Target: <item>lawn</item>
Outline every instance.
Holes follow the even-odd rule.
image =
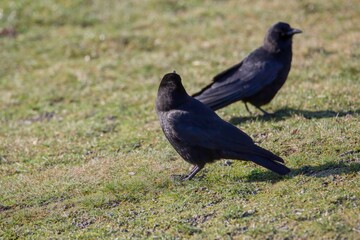
[[[136,0],[132,1],[68,0],[11,1],[2,0],[0,4],[0,239],[75,239],[113,238],[126,239],[161,238],[172,239],[360,239],[360,2],[335,0],[268,1],[232,0],[214,1]],[[304,31],[294,37],[292,69],[286,83],[272,102],[263,108],[276,115],[264,118],[254,107],[252,117],[240,102],[218,111],[220,116],[243,130],[261,146],[283,157],[292,171],[288,176],[281,177],[249,162],[235,161],[226,164],[223,160],[206,166],[193,180],[184,182],[172,179],[172,175],[186,173],[191,166],[180,158],[163,136],[155,113],[154,104],[160,79],[166,73],[174,70],[182,76],[184,86],[189,93],[194,93],[211,81],[214,75],[238,62],[261,44],[268,27],[280,20]]]

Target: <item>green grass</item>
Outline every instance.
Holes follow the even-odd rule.
[[[60,0],[18,1],[2,0],[0,6],[0,239],[31,238],[90,238],[135,238],[252,239],[353,239],[360,238],[360,144],[360,67],[360,3],[356,1],[284,1],[174,1],[158,0],[140,1]],[[293,171],[289,176],[281,177],[251,163],[235,161],[227,167],[222,160],[207,166],[192,181],[182,182],[171,179],[171,175],[186,173],[190,166],[179,157],[163,136],[154,109],[154,105],[159,81],[164,74],[175,70],[182,76],[184,84],[189,93],[193,93],[209,82],[214,75],[242,59],[251,51],[260,45],[268,27],[279,20],[285,21],[305,32],[294,37],[294,54],[292,68],[287,82],[273,101],[265,109],[278,114],[274,117],[249,116],[242,103],[237,103],[217,112],[221,117],[237,126],[250,135],[260,145],[283,157]]]

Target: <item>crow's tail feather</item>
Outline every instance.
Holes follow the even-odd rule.
[[[291,170],[282,164],[275,161],[269,159],[265,159],[257,156],[255,156],[251,158],[251,161],[272,171],[277,173],[281,175],[285,175],[289,173],[290,171]]]
[[[225,96],[213,95],[209,95],[206,93],[202,94],[195,95],[197,94],[195,94],[191,97],[193,97],[201,102],[210,108],[214,111],[215,111],[222,108],[227,106],[235,102],[240,99],[238,96],[234,95]]]
[[[254,150],[251,152],[257,155],[259,155],[269,159],[271,159],[278,162],[284,163],[284,160],[280,157],[276,155],[270,151],[263,148],[259,146],[255,145],[254,146]]]
[[[259,165],[268,169],[281,175],[285,175],[290,172],[290,169],[283,165],[284,160],[267,150],[262,148],[255,145],[255,151],[247,152],[248,153],[243,153],[224,151],[223,153],[223,157],[226,158],[251,161]]]

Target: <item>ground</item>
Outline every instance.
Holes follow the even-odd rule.
[[[269,1],[239,0],[207,1],[136,0],[132,1],[68,0],[9,1],[3,0],[0,4],[0,239],[35,238],[109,238],[238,239],[360,239],[360,108],[360,2],[335,0]],[[262,117],[260,112],[253,108],[254,115],[250,116],[241,102],[217,111],[220,116],[243,130],[261,146],[283,157],[292,171],[288,176],[281,177],[254,164],[240,161],[220,161],[208,165],[192,181],[180,182],[170,176],[186,173],[191,167],[179,157],[163,136],[153,107],[160,79],[166,73],[175,70],[182,76],[184,85],[189,93],[194,93],[210,82],[214,75],[238,62],[262,43],[266,30],[277,21],[285,21],[304,32],[294,37],[292,69],[287,82],[272,102],[263,109],[276,114],[270,117]]]

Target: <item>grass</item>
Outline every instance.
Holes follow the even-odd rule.
[[[360,140],[359,109],[360,5],[358,1],[323,0],[288,1],[285,6],[283,1],[167,1],[163,0],[135,1],[85,1],[77,0],[46,1],[14,1],[3,0],[0,4],[0,239],[35,238],[163,238],[312,239],[355,239],[360,237],[360,179],[359,144]],[[171,180],[171,175],[188,172],[189,165],[180,158],[164,138],[154,111],[154,103],[160,78],[166,73],[175,70],[182,76],[184,84],[189,93],[193,93],[209,82],[215,74],[241,60],[251,51],[260,45],[268,27],[279,19],[303,30],[303,34],[295,36],[293,64],[288,80],[277,96],[265,109],[276,113],[275,117],[249,116],[241,102],[217,112],[221,117],[237,126],[250,135],[260,145],[282,156],[293,171],[289,176],[281,177],[253,164],[237,161],[228,166],[222,161],[209,165],[190,182]]]

